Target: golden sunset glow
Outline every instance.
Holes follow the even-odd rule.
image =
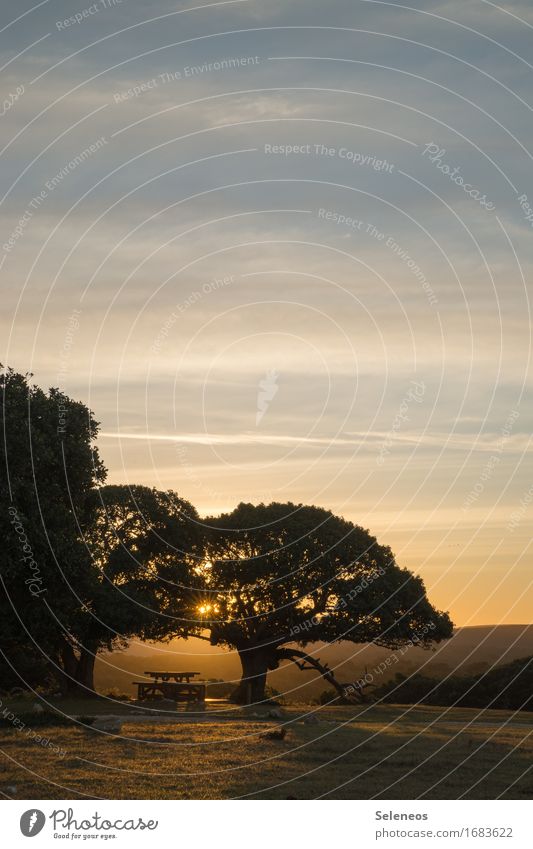
[[[0,39],[2,99],[0,442],[0,799],[7,803],[3,830],[14,848],[42,832],[35,849],[66,840],[116,839],[164,847],[212,839],[223,849],[322,848],[336,840],[381,849],[530,845],[533,748],[533,289],[533,0],[396,0],[87,0],[4,0]]]
[[[532,415],[526,388],[531,385],[529,282],[532,278],[530,160],[508,128],[507,110],[528,100],[528,87],[510,101],[504,86],[463,60],[451,61],[443,74],[440,61],[449,55],[437,39],[423,54],[424,74],[419,77],[411,25],[426,45],[426,26],[442,26],[452,54],[455,42],[438,16],[384,3],[332,3],[341,28],[320,30],[324,4],[246,1],[208,6],[220,32],[232,31],[247,62],[224,66],[225,36],[196,42],[195,13],[178,15],[190,53],[211,46],[217,55],[202,57],[203,72],[167,78],[166,53],[142,53],[137,27],[118,27],[137,58],[100,74],[100,60],[76,49],[68,61],[69,75],[84,97],[62,91],[66,41],[105,23],[103,14],[57,33],[59,55],[20,54],[38,78],[3,116],[23,136],[9,147],[8,173],[22,174],[3,206],[5,350],[1,361],[88,404],[101,424],[98,445],[111,484],[138,484],[177,491],[204,517],[232,511],[240,502],[314,504],[367,528],[395,552],[399,563],[422,575],[432,599],[460,625],[527,622],[531,617],[530,560]],[[513,51],[496,50],[497,80],[518,79]],[[291,50],[281,49],[272,23],[283,19]],[[496,41],[476,39],[477,25],[460,28],[480,50]],[[5,93],[21,83],[8,61]],[[395,36],[378,37],[383,15]],[[500,14],[501,26],[519,26],[515,17]],[[119,15],[133,14],[124,2]]]

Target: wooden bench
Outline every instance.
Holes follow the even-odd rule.
[[[198,676],[200,672],[165,672],[145,671],[143,675],[149,676],[157,680],[158,679],[165,681],[173,680],[179,683],[185,681],[189,683],[191,678]]]
[[[146,672],[145,674],[153,678],[153,681],[132,681],[137,687],[139,701],[157,701],[163,699],[168,699],[179,703],[196,704],[200,706],[205,706],[206,692],[206,684],[202,682],[192,682],[191,678],[199,674],[195,672]]]

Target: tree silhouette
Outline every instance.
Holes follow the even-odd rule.
[[[263,700],[267,672],[277,668],[282,661],[291,661],[303,669],[315,669],[344,696],[350,690],[337,681],[333,672],[306,648],[310,643],[345,641],[374,644],[395,650],[412,642],[425,647],[451,636],[453,627],[448,615],[433,608],[429,601],[421,578],[398,566],[390,548],[380,545],[369,532],[321,508],[291,504],[254,505],[241,503],[233,512],[205,520],[207,563],[203,570],[204,598],[202,604],[211,643],[237,649],[242,665],[242,679],[235,697],[238,702]]]
[[[171,492],[162,493],[147,487],[101,486],[107,475],[94,443],[99,428],[88,408],[53,388],[47,394],[31,383],[31,375],[21,375],[8,368],[0,377],[3,473],[0,484],[0,528],[4,542],[0,552],[0,584],[2,615],[0,619],[0,684],[4,690],[17,686],[59,685],[64,692],[94,693],[94,663],[98,651],[126,645],[129,638],[164,639],[169,633],[183,635],[193,626],[183,618],[191,607],[191,593],[199,579],[193,568],[201,556],[200,524],[194,507]]]
[[[144,640],[162,640],[171,636],[186,636],[197,627],[187,619],[191,608],[191,597],[201,582],[194,569],[202,557],[201,525],[194,507],[171,491],[163,492],[143,486],[113,486],[105,486],[94,492],[90,523],[84,530],[84,540],[97,576],[89,606],[90,616],[87,621],[83,644],[78,650],[88,654],[87,671],[83,684],[89,689],[95,688],[92,675],[96,655],[99,650],[125,646],[129,638],[134,636]],[[75,654],[76,646],[72,645],[71,650]]]
[[[89,524],[91,520],[90,496],[96,486],[104,481],[106,472],[94,444],[99,427],[87,407],[53,388],[47,394],[31,383],[31,375],[21,375],[8,368],[0,375],[1,425],[0,531],[3,543],[0,553],[1,606],[0,631],[3,684],[20,684],[19,676],[30,685],[44,682],[65,672],[64,651],[83,631],[86,612],[83,605],[89,597],[97,574],[87,568],[86,550],[80,538],[79,523]],[[71,680],[63,676],[63,684]]]
[[[94,443],[99,427],[87,407],[53,388],[46,393],[9,368],[0,376],[3,475],[0,481],[0,529],[4,543],[0,553],[0,575],[3,615],[0,619],[1,674],[4,687],[20,680],[29,685],[57,680],[65,690],[94,691],[93,669],[97,651],[126,644],[131,636],[153,640],[194,636],[237,650],[242,664],[242,679],[236,694],[237,701],[263,700],[267,673],[286,661],[317,671],[341,694],[357,698],[361,691],[342,684],[309,646],[322,642],[374,643],[394,650],[413,642],[425,647],[451,636],[453,626],[447,614],[435,610],[428,600],[422,580],[396,564],[393,553],[362,528],[319,507],[291,504],[240,504],[233,512],[201,521],[192,505],[171,491],[165,493],[143,486],[104,486],[106,472]]]

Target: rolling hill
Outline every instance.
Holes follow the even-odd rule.
[[[533,656],[533,625],[501,625],[497,626],[479,626],[458,628],[451,639],[435,647],[435,651],[425,651],[414,646],[400,653],[370,645],[356,645],[345,642],[332,645],[318,644],[309,646],[307,650],[329,664],[341,682],[357,681],[367,671],[372,675],[376,684],[384,683],[398,672],[409,674],[421,669],[425,675],[443,679],[449,674],[476,675],[492,667],[507,664],[518,658]],[[240,663],[236,653],[212,647],[204,641],[192,639],[187,641],[175,640],[167,645],[151,645],[136,643],[125,651],[102,655],[96,664],[96,686],[102,693],[114,689],[131,695],[135,689],[131,683],[147,670],[188,669],[200,672],[203,678],[237,682],[240,675]],[[288,701],[305,702],[318,697],[328,685],[314,672],[302,672],[290,663],[269,674],[269,685],[284,694]],[[380,672],[380,667],[389,657],[390,665]]]

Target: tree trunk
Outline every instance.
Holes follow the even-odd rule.
[[[242,667],[242,678],[236,690],[232,695],[232,700],[238,704],[255,704],[265,700],[265,691],[267,672],[270,665],[271,657],[269,652],[263,649],[249,648],[245,647],[239,650],[239,655]]]
[[[70,695],[76,688],[76,674],[78,661],[73,648],[70,643],[65,642],[60,651],[63,675],[61,676],[60,685],[63,695]]]
[[[90,696],[95,695],[94,678],[94,670],[96,655],[96,649],[90,645],[81,648],[78,663],[76,677],[78,684],[85,696]]]
[[[61,650],[61,658],[63,669],[63,675],[60,683],[63,695],[91,697],[96,695],[94,684],[94,670],[96,651],[96,646],[90,644],[80,649],[78,657],[75,652],[74,647],[69,643],[65,642]]]

